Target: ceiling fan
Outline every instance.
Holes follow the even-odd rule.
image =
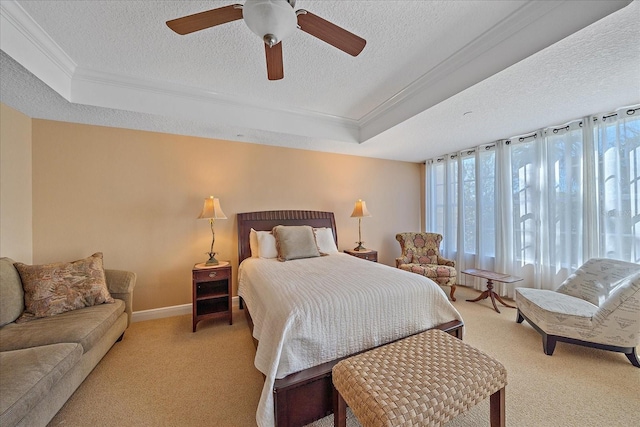
[[[166,22],[167,26],[179,35],[184,35],[237,20],[243,19],[251,31],[258,35],[265,43],[267,74],[269,80],[278,80],[284,78],[282,50],[282,40],[291,34],[297,28],[353,56],[357,56],[365,48],[366,40],[326,20],[303,9],[294,10],[296,0],[246,0],[244,5],[234,4],[174,19]]]

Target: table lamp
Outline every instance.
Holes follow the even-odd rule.
[[[216,219],[228,219],[221,208],[219,199],[212,196],[209,197],[204,199],[204,205],[198,219],[209,219],[212,235],[212,241],[210,251],[206,253],[210,256],[210,259],[204,264],[208,266],[218,265],[219,261],[215,257],[213,250],[215,239],[214,223]]]
[[[366,203],[362,200],[358,199],[355,204],[354,209],[350,217],[358,217],[359,233],[359,237],[358,246],[353,251],[367,251],[367,249],[361,244],[365,242],[363,242],[361,236],[361,221],[362,217],[370,217],[371,215],[366,207]]]

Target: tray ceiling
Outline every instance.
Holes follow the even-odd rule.
[[[295,9],[304,8],[368,40],[364,51],[355,59],[299,30],[283,42],[285,78],[278,81],[267,81],[262,41],[240,20],[181,37],[165,27],[166,20],[234,3],[227,1],[2,1],[1,8],[2,87],[0,100],[32,117],[140,129],[417,162],[435,156],[588,114],[640,102],[640,9],[637,2],[619,1],[330,1],[298,0]]]

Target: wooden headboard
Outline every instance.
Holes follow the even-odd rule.
[[[263,211],[243,213],[237,213],[238,235],[238,263],[251,256],[249,239],[250,229],[252,228],[257,231],[269,231],[277,225],[309,225],[315,228],[327,227],[332,229],[333,235],[337,245],[337,235],[335,221],[333,212],[294,210],[278,210],[274,211]]]

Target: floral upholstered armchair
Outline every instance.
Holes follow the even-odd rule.
[[[454,261],[444,258],[440,255],[440,244],[444,238],[441,234],[431,233],[406,232],[396,234],[396,239],[400,244],[402,253],[401,257],[396,258],[396,267],[404,270],[423,275],[431,279],[440,285],[447,285],[451,286],[450,297],[452,301],[456,300],[454,296],[456,288],[457,274]]]

